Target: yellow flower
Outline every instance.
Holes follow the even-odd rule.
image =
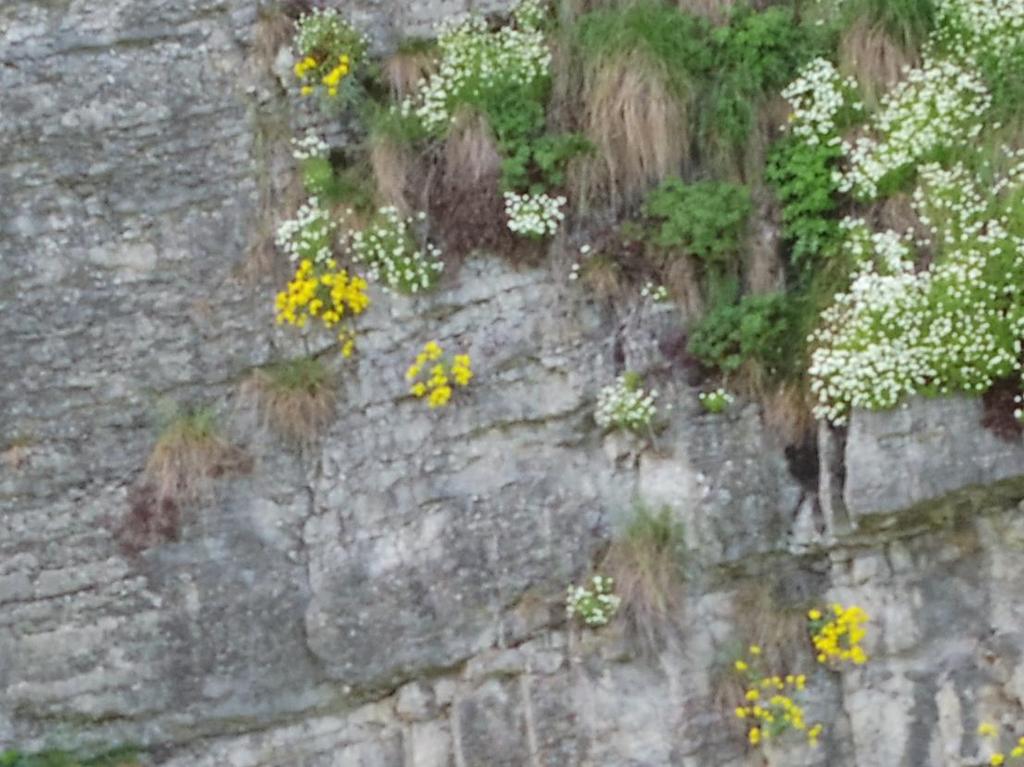
[[[985,737],[994,737],[997,735],[998,731],[997,727],[993,724],[989,723],[981,723],[978,728],[978,735]]]
[[[301,88],[301,96],[308,96],[312,94],[315,89],[311,86],[306,85]]]
[[[994,767],[998,767],[1004,764],[1005,756],[1001,753],[996,753],[992,754],[990,758],[989,763]]]
[[[750,729],[748,736],[748,739],[751,745],[759,745],[761,738],[761,733],[760,728],[756,727]]]
[[[1024,747],[1018,745],[1012,749],[1010,753],[1012,758],[1019,758],[1024,756]]]
[[[746,692],[745,696],[746,700],[751,701],[756,701],[760,696],[760,692],[756,689],[751,689]]]
[[[738,718],[742,719],[746,718],[749,712],[746,708],[740,707],[735,708],[735,713]]]
[[[744,672],[748,669],[748,665],[742,660],[737,660],[734,665],[736,670],[740,672]]]
[[[762,652],[760,647],[757,645],[751,645],[749,648],[749,653],[754,656],[759,656]]]
[[[421,373],[421,368],[419,364],[414,364],[409,367],[405,375],[406,380],[410,381],[417,377]]]
[[[448,386],[444,385],[436,388],[431,392],[428,401],[429,407],[434,408],[446,405],[450,399],[453,390]]]
[[[343,343],[341,352],[344,358],[350,358],[353,353],[355,348],[355,344],[352,339],[348,339]]]
[[[822,616],[821,610],[816,609],[812,609],[808,612],[808,616],[810,620],[815,621],[820,620]]]
[[[433,361],[438,359],[443,355],[443,350],[436,341],[429,341],[424,347],[424,353],[427,359]]]
[[[427,390],[425,383],[419,382],[412,386],[410,391],[414,396],[419,397],[423,397]]]

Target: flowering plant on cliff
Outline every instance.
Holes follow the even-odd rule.
[[[721,413],[734,401],[734,397],[724,389],[720,387],[712,392],[701,392],[699,395],[699,400],[706,411],[713,414]]]
[[[348,327],[337,332],[342,322],[362,313],[370,304],[365,292],[367,285],[365,280],[339,267],[336,261],[329,259],[318,265],[310,259],[303,259],[286,289],[277,295],[275,303],[278,324],[287,324],[300,328],[306,327],[307,322],[317,321],[327,329],[337,333],[343,356],[350,357],[354,350],[354,331],[349,323]]]
[[[566,610],[568,619],[579,617],[585,625],[596,628],[607,625],[619,608],[621,599],[613,593],[614,583],[612,578],[594,574],[588,586],[569,585],[567,593]]]
[[[990,754],[988,764],[994,767],[999,767],[1003,765],[1020,764],[1024,763],[1024,736],[1012,738],[1013,745],[1008,750],[1004,748],[999,749],[1000,734],[999,729],[995,724],[984,722],[978,726],[978,735],[990,741],[994,741],[997,749]]]
[[[311,261],[315,265],[323,265],[332,257],[337,225],[328,212],[322,207],[317,197],[312,197],[299,208],[294,218],[284,221],[277,230],[275,241],[278,248],[287,255],[292,262]]]
[[[605,429],[619,428],[639,431],[650,426],[657,411],[654,402],[658,395],[657,391],[648,392],[644,390],[640,376],[635,373],[627,372],[611,384],[603,388],[598,396],[595,418],[598,425]]]
[[[471,365],[471,357],[466,354],[457,354],[449,361],[444,359],[444,349],[435,341],[429,341],[423,348],[407,371],[405,377],[410,386],[410,393],[417,398],[425,399],[431,409],[447,406],[453,394],[452,384],[459,387],[466,387],[474,376]]]
[[[402,114],[416,117],[428,132],[439,134],[446,130],[460,105],[480,106],[495,94],[511,87],[538,87],[548,76],[551,55],[539,25],[544,15],[538,2],[526,0],[518,5],[510,22],[496,31],[491,31],[484,20],[478,17],[448,23],[441,27],[438,41],[441,57],[437,70],[422,84],[419,91],[401,105]]]
[[[814,608],[808,612],[809,629],[818,662],[835,664],[850,662],[856,665],[861,665],[867,662],[868,658],[861,645],[866,635],[865,625],[869,619],[867,613],[860,607],[853,605],[847,607],[840,604],[833,604],[829,610]]]
[[[351,73],[367,52],[368,42],[365,36],[358,32],[334,8],[322,9],[318,8],[300,17],[297,23],[295,42],[297,61],[294,67],[294,73],[299,82],[301,95],[311,95],[318,91],[331,99],[351,95]]]
[[[519,235],[538,239],[547,236],[553,236],[564,218],[564,208],[567,201],[564,196],[553,197],[545,193],[518,193],[510,191],[504,193],[505,209],[509,229]]]
[[[425,220],[425,214],[421,213],[414,219],[402,217],[396,207],[386,206],[379,209],[376,217],[363,229],[350,231],[347,235],[347,246],[354,262],[366,266],[368,279],[380,284],[387,290],[396,290],[407,293],[415,293],[428,289],[435,283],[443,268],[440,249],[428,242],[421,248],[417,243],[413,233],[416,222]]]
[[[751,645],[746,656],[735,661],[732,668],[742,681],[744,689],[743,700],[735,709],[735,716],[746,724],[748,744],[759,747],[766,740],[778,738],[789,731],[802,733],[811,745],[817,745],[823,727],[820,723],[808,726],[805,709],[798,701],[806,686],[806,677],[802,674],[771,674],[764,670],[763,652],[759,645]]]

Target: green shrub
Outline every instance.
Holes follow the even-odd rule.
[[[790,260],[802,282],[806,282],[815,267],[836,250],[842,239],[836,215],[839,207],[837,184],[832,174],[843,153],[839,145],[822,142],[813,145],[791,135],[773,147],[766,169],[766,179],[773,184],[782,206],[783,233],[790,246]]]
[[[801,355],[793,349],[799,345],[799,337],[793,332],[798,316],[798,302],[782,293],[756,296],[747,296],[735,304],[720,304],[714,307],[693,331],[689,343],[689,351],[702,362],[727,374],[737,372],[745,364],[756,363],[772,378],[780,379],[792,374],[794,367],[799,365]]]
[[[649,195],[646,207],[647,215],[660,222],[654,240],[659,247],[670,249],[678,248],[699,259],[707,268],[722,270],[737,263],[752,206],[749,190],[739,185],[709,181],[687,184],[678,179],[668,179]]]
[[[52,749],[32,754],[25,754],[16,750],[10,750],[0,753],[0,767],[133,767],[138,764],[138,749],[131,747],[121,747],[88,757],[65,751]]]

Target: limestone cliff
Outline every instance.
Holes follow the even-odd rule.
[[[217,480],[214,498],[183,512],[180,536],[135,553],[117,535],[154,438],[153,415],[160,400],[211,402],[233,424],[238,380],[296,342],[273,325],[274,274],[253,267],[265,244],[268,211],[287,188],[289,135],[316,116],[289,102],[273,72],[281,51],[252,0],[8,0],[0,5],[0,381],[0,749],[138,742],[153,764],[391,767],[736,766],[762,764],[735,729],[723,683],[733,652],[779,614],[813,602],[857,602],[871,615],[870,664],[842,674],[814,671],[816,715],[829,724],[821,748],[768,753],[774,764],[917,767],[979,763],[979,721],[1020,722],[1024,623],[1017,595],[1024,578],[1024,448],[980,429],[980,403],[964,399],[917,401],[897,412],[855,413],[848,431],[819,434],[820,471],[801,469],[764,428],[757,405],[739,403],[721,418],[703,414],[679,356],[679,315],[660,304],[632,311],[593,300],[572,281],[557,244],[543,266],[515,267],[499,257],[476,257],[447,273],[437,293],[415,299],[380,295],[365,317],[357,360],[345,363],[324,347],[341,383],[337,417],[321,441],[302,452],[239,427],[232,437],[251,459],[243,469]],[[637,498],[671,507],[688,532],[685,631],[656,658],[642,656],[615,630],[585,632],[565,621],[564,588],[591,566],[629,505]],[[401,377],[410,349],[429,337],[458,342],[479,363],[472,397],[459,409],[435,414],[408,397]],[[602,436],[592,420],[596,391],[626,366],[657,382],[668,426],[651,441]],[[465,0],[408,3],[356,2],[352,15],[384,47],[467,5]]]

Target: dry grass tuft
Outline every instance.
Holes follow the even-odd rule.
[[[655,653],[678,632],[681,624],[684,580],[683,563],[685,552],[683,528],[667,507],[656,513],[640,506],[621,535],[612,542],[598,570],[614,579],[616,593],[622,600],[616,619],[623,620],[627,631],[645,652]]]
[[[903,47],[892,38],[882,25],[873,23],[868,19],[860,18],[844,31],[840,43],[840,69],[844,75],[852,75],[859,83],[866,104],[877,104],[881,95],[902,78],[905,68],[918,65],[921,57]]]
[[[672,175],[679,174],[689,164],[691,95],[682,96],[670,86],[666,69],[643,54],[635,53],[584,67],[582,90],[581,129],[596,148],[596,152],[578,159],[572,168],[570,183],[574,192],[573,196],[582,211],[593,208],[599,200],[607,200],[614,210],[636,203],[650,187]]]
[[[798,445],[803,443],[816,432],[816,422],[812,414],[812,403],[804,386],[797,382],[780,385],[763,394],[761,398],[763,405],[763,417],[765,425],[772,434],[776,435],[783,445]]]
[[[427,173],[426,190],[427,205],[432,220],[436,222],[446,255],[459,259],[481,249],[513,252],[517,242],[507,227],[503,196],[500,191],[501,159],[486,118],[472,110],[464,110],[457,115],[444,145],[434,156],[432,169]]]
[[[327,371],[319,360],[314,358],[287,361],[256,370],[242,384],[239,391],[239,403],[241,408],[248,411],[254,416],[253,421],[260,429],[268,428],[292,444],[303,446],[314,442],[328,426],[334,414],[335,396],[331,388]]]
[[[258,67],[268,72],[272,67],[280,49],[289,46],[295,33],[294,21],[280,4],[273,4],[260,8],[252,39],[251,57]]]
[[[158,499],[168,499],[178,505],[183,505],[201,500],[210,494],[213,478],[245,468],[246,462],[243,452],[225,440],[218,431],[212,411],[200,410],[176,417],[161,433],[147,462],[143,475],[143,485],[151,486]]]
[[[678,305],[687,318],[691,320],[696,320],[704,316],[707,308],[705,302],[701,285],[702,281],[699,269],[693,258],[684,254],[679,254],[671,258],[663,269],[663,282]]]
[[[420,82],[428,78],[436,70],[436,62],[435,57],[425,50],[412,50],[404,51],[400,50],[385,58],[382,67],[384,76],[394,100],[400,101],[414,94],[417,90]]]
[[[392,205],[404,215],[408,215],[412,207],[409,200],[408,190],[415,166],[415,157],[410,147],[393,137],[386,135],[375,135],[370,138],[369,159],[376,186],[378,200],[381,205]]]

